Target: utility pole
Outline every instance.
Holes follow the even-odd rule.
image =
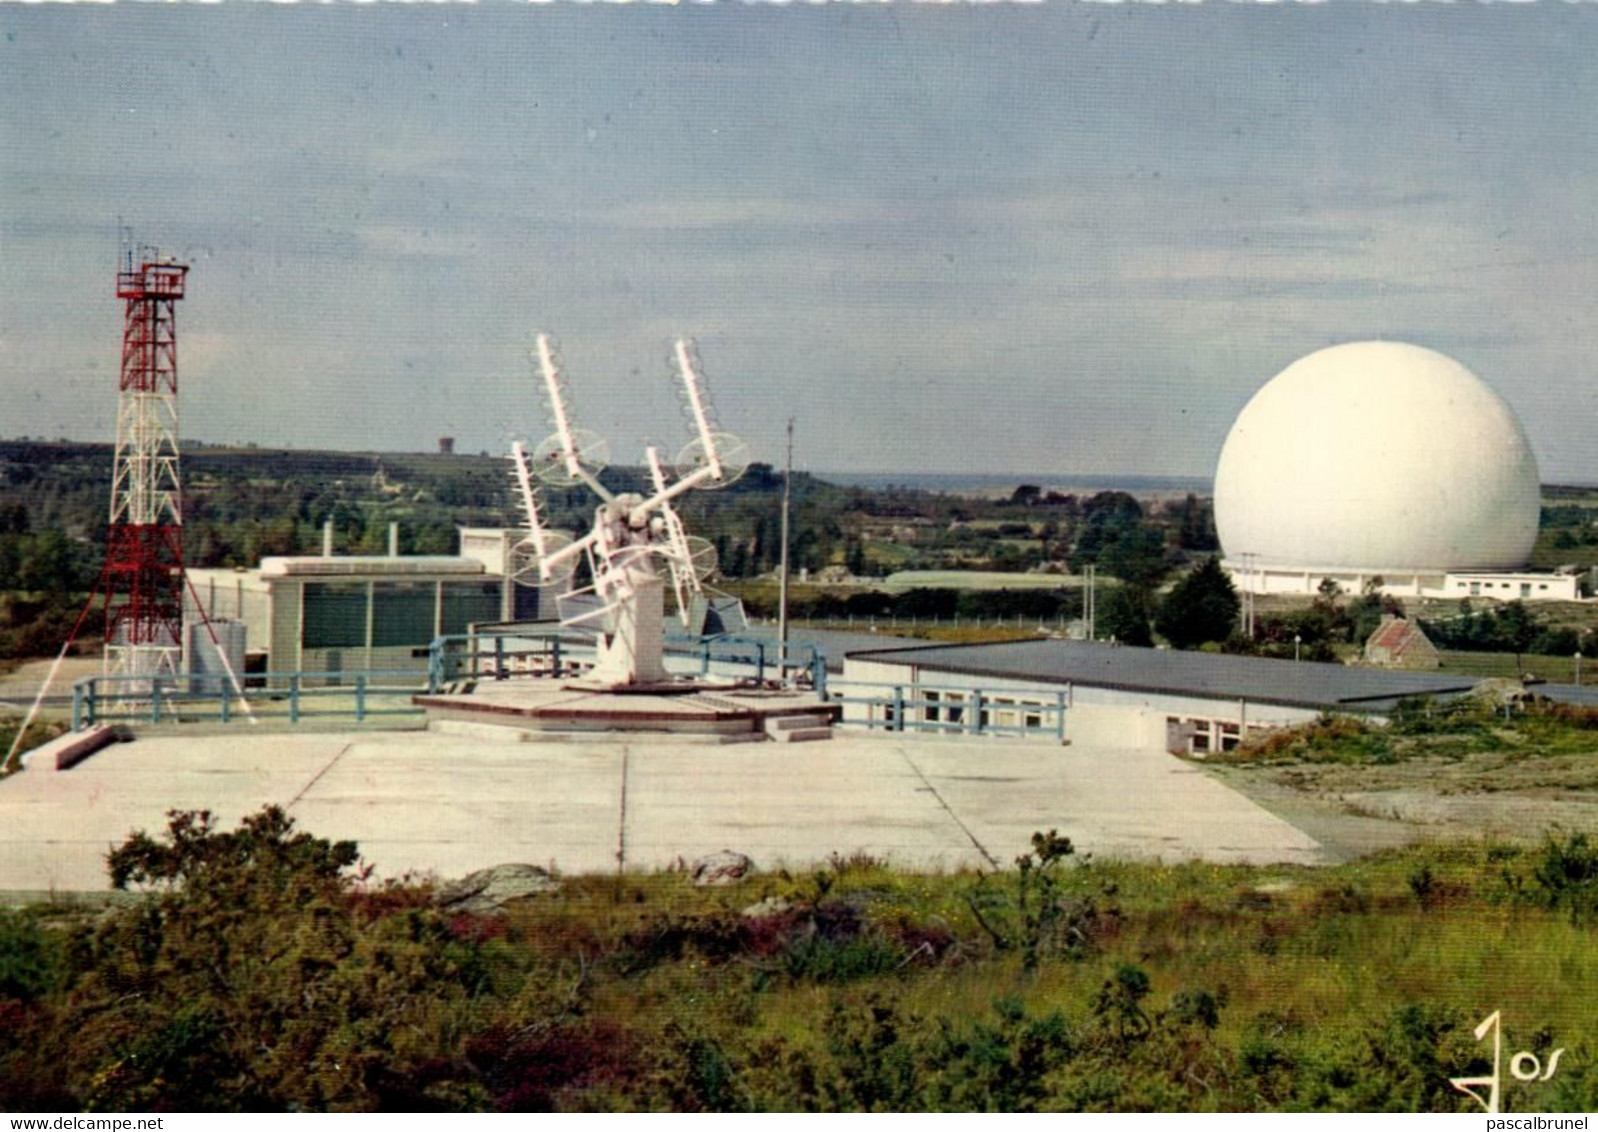
[[[790,519],[794,419],[789,417],[786,427],[786,454],[781,516],[779,589],[779,671],[785,677],[783,670],[787,658]]]
[[[1087,639],[1091,641],[1096,640],[1096,565],[1091,563],[1085,566],[1086,578],[1085,624]]]
[[[1247,639],[1253,640],[1255,630],[1255,593],[1256,575],[1253,561],[1254,555],[1250,552],[1245,552],[1240,555],[1244,567],[1243,576],[1245,580],[1240,610],[1242,632]]]

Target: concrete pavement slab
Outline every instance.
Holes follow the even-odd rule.
[[[631,733],[570,743],[498,741],[490,731],[465,735],[422,732],[268,733],[242,727],[226,736],[153,736],[114,746],[66,773],[30,770],[0,782],[0,892],[103,891],[105,853],[135,830],[160,831],[170,809],[210,809],[228,826],[270,802],[286,807],[302,828],[323,837],[356,840],[381,877],[428,873],[447,878],[506,861],[550,865],[571,873],[664,868],[725,847],[751,855],[762,868],[823,864],[831,854],[862,851],[907,868],[948,870],[1011,864],[1036,830],[1056,828],[1086,851],[1105,856],[1313,862],[1323,859],[1316,842],[1192,765],[1164,754],[1015,741],[927,738],[841,732],[830,742],[720,746]]]
[[[1082,850],[1105,856],[1173,860],[1200,858],[1219,862],[1262,863],[1279,862],[1324,863],[1328,860],[1315,840],[1211,777],[1195,764],[1158,751],[967,740],[939,740],[904,745],[901,749],[987,851],[1006,865],[1029,848],[1031,832],[1055,828]]]

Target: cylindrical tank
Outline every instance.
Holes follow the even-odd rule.
[[[231,687],[227,666],[223,664],[222,655],[226,656],[227,664],[242,682],[245,673],[246,627],[242,621],[228,620],[210,620],[210,632],[203,621],[193,621],[187,625],[190,691],[203,694],[218,694]],[[217,640],[212,640],[212,630]]]

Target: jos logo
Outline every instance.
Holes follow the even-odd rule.
[[[1498,1114],[1501,1110],[1502,1048],[1501,1011],[1495,1011],[1475,1028],[1475,1036],[1480,1042],[1491,1029],[1494,1043],[1492,1075],[1449,1079],[1454,1088],[1478,1101],[1488,1114]],[[1529,1051],[1516,1052],[1510,1060],[1510,1072],[1515,1079],[1524,1082],[1540,1081],[1545,1082],[1551,1079],[1556,1071],[1559,1059],[1565,1051],[1562,1047],[1553,1051],[1545,1069],[1536,1055]],[[1477,1089],[1483,1085],[1489,1089],[1485,1098]]]

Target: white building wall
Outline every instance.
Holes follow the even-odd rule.
[[[1210,697],[1129,691],[1082,684],[1054,685],[1032,680],[970,676],[944,671],[919,672],[913,664],[846,658],[841,690],[850,696],[868,691],[850,683],[888,685],[869,690],[876,695],[891,695],[893,685],[902,686],[906,700],[924,700],[928,689],[982,692],[984,696],[1031,692],[1044,688],[1066,695],[1066,737],[1069,742],[1100,746],[1166,750],[1171,720],[1192,724],[1199,745],[1188,749],[1196,754],[1234,744],[1251,730],[1308,723],[1319,717],[1319,710]],[[870,713],[864,705],[846,704],[844,721],[864,722]]]
[[[1427,596],[1452,598],[1483,597],[1504,601],[1580,600],[1580,576],[1571,574],[1516,574],[1461,573],[1448,575],[1441,591]]]
[[[1532,571],[1436,572],[1294,568],[1252,565],[1225,559],[1222,563],[1238,591],[1267,595],[1316,596],[1324,579],[1332,579],[1344,594],[1356,596],[1364,592],[1367,583],[1378,576],[1383,581],[1379,591],[1390,596],[1444,599],[1475,596],[1507,601],[1580,600],[1579,576]]]

